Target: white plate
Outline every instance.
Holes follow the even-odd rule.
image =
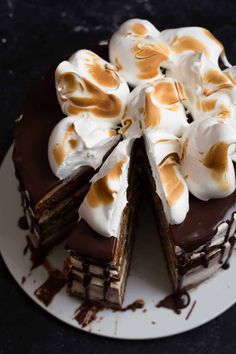
[[[143,211],[140,219],[130,274],[126,292],[124,305],[129,304],[138,298],[144,299],[146,312],[141,309],[135,311],[117,312],[106,310],[98,313],[96,320],[82,330],[109,337],[128,339],[143,339],[158,338],[181,333],[199,326],[211,320],[226,310],[236,302],[236,284],[235,279],[236,257],[232,257],[231,266],[228,271],[223,271],[191,292],[191,303],[189,307],[182,311],[181,315],[177,315],[169,309],[154,307],[158,302],[171,292],[171,288],[161,248],[152,219],[148,211]],[[0,247],[3,258],[8,268],[17,282],[32,299],[45,310],[59,319],[79,329],[82,327],[73,319],[75,311],[81,303],[78,299],[68,297],[64,287],[55,297],[51,304],[47,307],[38,301],[34,294],[35,290],[47,279],[48,275],[43,265],[30,272],[31,265],[28,252],[24,257],[23,250],[26,245],[25,237],[26,232],[19,229],[17,222],[22,213],[11,156],[12,149],[10,149],[2,165],[0,172]],[[54,266],[61,269],[65,255],[64,247],[61,245],[54,249],[48,258]],[[190,317],[186,320],[187,315],[194,301],[196,301],[196,305]],[[26,281],[21,285],[22,277],[26,277]]]

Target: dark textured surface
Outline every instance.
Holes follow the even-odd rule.
[[[209,28],[225,45],[229,60],[234,63],[236,59],[236,30],[235,17],[236,5],[235,1],[209,1],[180,0],[170,1],[132,0],[124,2],[112,0],[108,1],[102,0],[91,1],[81,0],[68,1],[18,0],[0,0],[0,7],[0,83],[1,87],[0,94],[1,109],[0,130],[0,157],[3,157],[12,140],[12,132],[15,118],[20,114],[23,100],[26,92],[34,83],[58,61],[65,58],[77,49],[78,43],[96,42],[101,39],[108,38],[114,29],[127,18],[134,17],[140,17],[149,19],[160,29],[177,26],[200,25]],[[75,330],[53,318],[42,310],[28,298],[16,284],[6,269],[2,261],[0,261],[0,305],[1,309],[0,322],[0,354],[11,353],[38,354],[47,353],[53,354],[62,353],[113,353],[117,354],[122,353],[200,353],[236,353],[236,345],[235,326],[236,322],[236,305],[217,319],[204,326],[185,334],[166,339],[136,342],[111,340],[94,336]]]

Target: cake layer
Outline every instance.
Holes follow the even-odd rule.
[[[128,175],[127,204],[122,214],[122,218],[120,224],[120,233],[118,238],[113,236],[109,237],[102,236],[91,229],[87,223],[83,220],[79,222],[72,232],[68,240],[66,248],[67,248],[69,255],[65,263],[64,269],[67,276],[69,293],[89,300],[103,302],[112,307],[116,306],[120,307],[123,301],[124,291],[131,259],[131,253],[133,244],[135,228],[135,222],[139,205],[138,201],[140,193],[140,171],[141,165],[139,160],[140,156],[140,142],[138,139],[133,146],[130,159],[130,165]]]

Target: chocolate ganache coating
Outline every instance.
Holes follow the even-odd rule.
[[[80,255],[105,262],[111,262],[114,256],[116,243],[116,238],[112,236],[108,238],[109,237],[103,237],[95,231],[82,219],[75,227],[72,232],[69,238],[67,243],[66,248],[80,254]]]
[[[202,201],[190,194],[190,204],[189,211],[184,221],[180,224],[170,226],[175,244],[182,248],[187,252],[190,252],[211,240],[216,233],[219,225],[224,222],[231,223],[234,211],[236,213],[236,191],[227,197],[220,199],[212,199],[208,201]]]

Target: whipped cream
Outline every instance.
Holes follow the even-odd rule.
[[[97,174],[91,179],[91,187],[79,209],[79,216],[88,223],[90,227],[103,236],[108,237],[114,236],[119,238],[121,220],[123,211],[127,203],[128,174],[131,150],[134,139],[127,139],[119,143],[104,163]]]
[[[163,208],[167,219],[170,224],[178,224],[183,222],[189,209],[189,196],[188,187],[180,170],[180,150],[181,146],[178,138],[172,134],[161,131],[153,130],[145,134],[145,144],[147,153],[156,187],[156,192],[161,199]]]
[[[137,125],[140,124],[144,132],[155,129],[155,130],[167,132],[181,137],[186,126],[188,125],[184,107],[182,103],[185,99],[185,95],[183,87],[179,82],[171,78],[161,78],[163,79],[158,79],[150,83],[142,84],[138,86],[131,92],[127,110],[127,116],[133,118]]]
[[[200,27],[181,27],[183,28],[169,29],[160,32],[160,37],[170,48],[172,52],[171,60],[176,63],[185,55],[189,53],[204,53],[207,58],[213,63],[218,64],[219,58],[221,59],[225,66],[231,66],[226,57],[223,45],[210,31],[204,28]]]
[[[163,76],[161,68],[169,58],[170,52],[168,46],[160,39],[160,33],[149,21],[138,19],[132,19],[123,23],[117,31],[112,36],[109,43],[109,54],[110,60],[119,70],[120,75],[132,86],[136,86],[143,82],[148,82]]]
[[[182,138],[182,150],[180,167],[182,173],[186,180],[190,192],[199,199],[206,201],[213,198],[222,198],[227,196],[234,192],[235,188],[235,174],[233,164],[230,155],[235,152],[236,134],[236,129],[229,124],[225,123],[219,123],[216,118],[210,118],[199,121],[196,121],[189,125]]]
[[[127,102],[129,91],[128,85],[120,76],[115,66],[107,62],[94,53],[88,50],[80,50],[73,54],[69,61],[65,61],[59,64],[55,72],[56,88],[57,96],[63,112],[67,115],[79,115],[82,113],[86,113],[91,116],[100,120],[104,120],[109,125],[115,127],[122,119]]]
[[[98,122],[96,118],[89,117],[87,113],[84,115],[67,117],[61,120],[55,127],[52,132],[49,140],[48,151],[49,163],[54,174],[60,179],[64,179],[69,177],[85,166],[89,166],[96,169],[101,165],[105,155],[119,140],[119,136],[114,129],[112,129]]]

